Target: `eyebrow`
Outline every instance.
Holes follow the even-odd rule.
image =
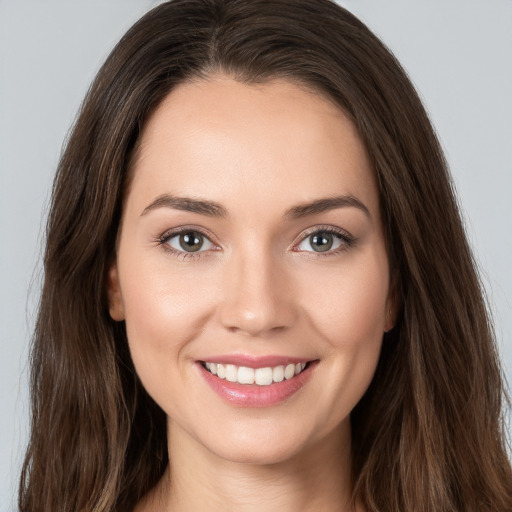
[[[308,216],[326,212],[335,209],[346,207],[354,207],[359,209],[365,213],[369,217],[371,217],[369,210],[362,201],[351,195],[342,195],[340,196],[328,197],[297,205],[289,209],[285,213],[285,218],[296,219],[302,218]]]
[[[229,212],[221,205],[212,201],[195,199],[186,197],[181,197],[165,194],[158,197],[142,211],[141,216],[145,215],[151,211],[163,207],[192,212],[212,217],[227,217]]]
[[[224,218],[228,217],[228,212],[225,207],[218,203],[213,201],[196,199],[188,197],[182,197],[165,194],[158,197],[143,210],[141,216],[145,215],[151,211],[160,208],[169,208],[196,213],[212,217],[217,217]],[[360,200],[353,196],[349,195],[342,195],[333,197],[321,198],[313,201],[300,204],[288,209],[284,214],[284,218],[293,219],[297,219],[326,212],[335,209],[346,207],[354,207],[359,209],[365,213],[368,217],[371,217],[369,210]]]

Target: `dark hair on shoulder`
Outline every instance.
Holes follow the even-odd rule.
[[[401,66],[375,35],[349,12],[329,0],[171,0],[153,9],[132,27],[113,50],[89,90],[58,167],[47,226],[44,281],[31,358],[32,428],[19,491],[19,512],[128,511],[159,479],[168,464],[164,413],[145,392],[136,375],[128,349],[124,326],[109,317],[105,285],[107,270],[115,255],[115,243],[133,152],[143,125],[159,103],[178,84],[223,73],[247,84],[280,78],[302,84],[336,102],[355,124],[371,158],[378,183],[394,286],[401,309],[395,328],[385,335],[379,364],[370,388],[352,413],[354,496],[360,497],[369,512],[448,511],[506,512],[512,510],[512,476],[503,424],[504,389],[494,339],[475,265],[467,242],[444,157],[423,106]]]

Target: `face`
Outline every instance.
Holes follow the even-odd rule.
[[[214,455],[228,460],[266,463],[286,460],[334,436],[349,436],[349,414],[370,384],[376,366],[384,331],[390,328],[389,268],[379,210],[378,193],[370,162],[355,128],[342,111],[326,99],[289,82],[278,81],[248,86],[220,76],[176,87],[157,109],[144,128],[122,216],[116,258],[109,275],[110,315],[116,320],[125,320],[129,344],[135,368],[145,388],[167,415],[171,438],[180,437]]]

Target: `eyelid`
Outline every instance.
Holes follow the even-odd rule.
[[[184,225],[168,229],[155,239],[156,244],[160,246],[168,252],[182,259],[187,259],[199,257],[203,257],[208,252],[220,250],[220,246],[216,241],[214,236],[207,230],[199,226],[193,225]],[[201,250],[194,252],[181,251],[169,245],[167,242],[174,237],[186,232],[197,232],[207,239],[214,247],[206,250]]]
[[[209,239],[214,245],[220,245],[214,241],[215,238],[213,234],[204,228],[196,225],[184,225],[171,228],[162,233],[158,238],[158,241],[161,241],[165,239],[168,239],[176,235],[186,232],[197,232]]]
[[[204,228],[196,225],[185,225],[169,229],[162,233],[155,241],[159,245],[169,252],[180,258],[184,259],[202,257],[213,251],[221,251],[220,244],[216,241],[216,237]],[[357,239],[344,229],[330,225],[315,225],[303,231],[292,245],[291,251],[312,254],[316,256],[331,256],[343,251],[351,247],[356,243]],[[194,252],[180,251],[170,246],[167,242],[172,238],[184,232],[196,232],[207,238],[214,247],[207,250]],[[320,233],[322,232],[337,235],[343,242],[342,246],[335,249],[324,252],[307,251],[299,250],[296,248],[310,236],[315,233]]]
[[[344,229],[330,225],[316,225],[307,229],[300,234],[298,240],[292,244],[292,251],[313,254],[316,256],[329,256],[345,250],[353,246],[356,242],[356,238]],[[316,233],[327,233],[336,235],[343,241],[342,245],[338,248],[324,252],[306,251],[296,249],[302,243],[310,236]]]

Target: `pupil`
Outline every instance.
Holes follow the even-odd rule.
[[[185,251],[190,252],[195,252],[199,250],[202,246],[203,238],[200,234],[194,232],[191,232],[180,235],[180,245]]]
[[[312,237],[311,241],[311,245],[315,251],[320,252],[325,252],[331,249],[333,242],[333,236],[328,233],[319,233],[321,234],[316,234]]]

